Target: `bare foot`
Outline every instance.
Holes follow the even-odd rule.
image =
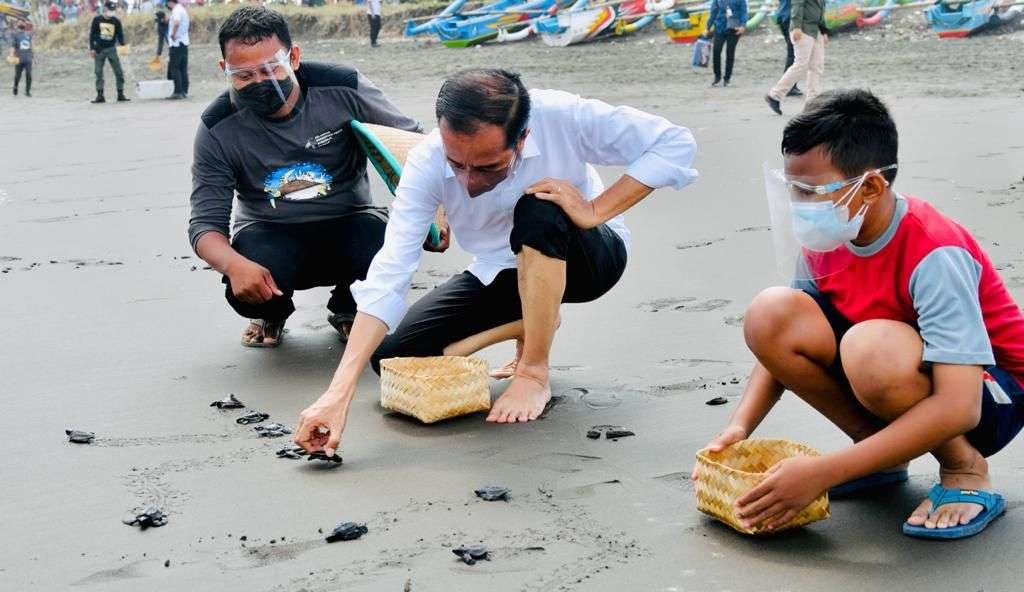
[[[277,322],[267,321],[260,319],[253,319],[243,333],[241,339],[242,345],[248,347],[257,347],[270,348],[278,346],[280,344],[285,324],[284,321]]]
[[[509,362],[500,368],[491,371],[490,374],[491,378],[498,380],[503,380],[511,378],[515,375],[516,369],[521,358],[522,354],[523,342],[520,340],[516,340],[516,353],[514,359]]]
[[[930,528],[944,528],[968,524],[983,510],[982,506],[972,503],[959,503],[943,504],[932,514],[932,502],[926,498],[907,520],[908,524]],[[961,466],[952,468],[940,467],[940,482],[945,488],[980,490],[988,490],[992,486],[989,478],[987,461],[979,453],[974,460]]]
[[[488,422],[505,423],[525,422],[537,419],[541,414],[552,395],[548,378],[547,368],[539,369],[526,368],[520,365],[510,385],[494,404],[487,418]]]

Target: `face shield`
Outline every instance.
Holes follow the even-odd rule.
[[[260,117],[269,117],[281,110],[287,103],[298,82],[290,63],[290,51],[282,47],[269,62],[253,66],[238,67],[225,63],[224,71],[232,102],[240,109],[248,109]]]
[[[816,280],[844,271],[854,256],[847,247],[859,235],[868,208],[868,204],[861,204],[856,211],[851,210],[856,195],[868,177],[895,168],[895,164],[865,172],[857,177],[843,180],[788,176],[781,170],[772,168],[766,163],[764,167],[765,188],[770,212],[773,239],[779,271],[783,276],[803,280]]]

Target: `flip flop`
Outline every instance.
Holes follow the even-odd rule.
[[[836,499],[852,496],[871,489],[907,482],[909,478],[908,470],[905,468],[893,470],[876,472],[841,484],[830,489],[828,493],[830,499]]]
[[[348,330],[351,330],[351,325],[354,321],[355,315],[351,314],[346,314],[332,313],[327,316],[328,323],[335,329],[339,336],[340,341],[347,344],[349,336],[344,326],[345,322],[349,324]]]
[[[279,325],[277,337],[275,341],[271,343],[267,343],[263,341],[247,341],[244,337],[240,340],[243,347],[258,348],[274,348],[278,346],[282,343],[285,332],[284,327],[285,323],[282,321]],[[265,337],[266,328],[269,325],[273,326],[278,324],[274,322],[269,322],[262,319],[251,319],[249,324],[259,326]]]
[[[958,489],[950,489],[937,484],[929,491],[928,498],[933,502],[932,512],[943,505],[954,503],[973,503],[982,506],[983,511],[967,524],[943,528],[927,528],[923,526],[916,526],[904,523],[902,527],[903,533],[909,536],[920,538],[949,540],[969,537],[977,534],[983,530],[994,520],[1004,513],[1006,509],[1005,499],[999,494],[980,490]]]

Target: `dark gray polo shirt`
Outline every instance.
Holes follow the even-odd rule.
[[[370,196],[365,157],[347,124],[353,119],[413,131],[421,131],[418,122],[405,116],[365,77],[356,70],[345,66],[303,62],[295,74],[303,91],[303,100],[288,118],[281,120],[262,119],[246,109],[236,109],[226,91],[206,109],[196,135],[192,170],[193,182],[190,204],[189,236],[193,249],[200,236],[211,231],[233,236],[255,222],[290,223],[314,222],[369,211],[385,216],[387,211],[374,205]],[[318,148],[306,148],[307,140],[331,130],[344,130],[329,143]]]

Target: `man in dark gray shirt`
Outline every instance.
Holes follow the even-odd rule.
[[[221,26],[219,37],[228,89],[205,110],[195,139],[189,237],[195,253],[224,275],[227,301],[239,314],[251,320],[241,339],[244,346],[273,347],[280,343],[286,318],[294,311],[292,292],[319,286],[335,286],[327,306],[331,325],[345,338],[357,308],[348,287],[356,280],[364,279],[371,260],[383,243],[387,211],[373,204],[369,190],[365,158],[347,124],[353,119],[419,132],[419,123],[403,115],[364,75],[349,67],[308,62],[300,64],[300,48],[292,42],[283,16],[260,6],[246,6],[234,12]]]

